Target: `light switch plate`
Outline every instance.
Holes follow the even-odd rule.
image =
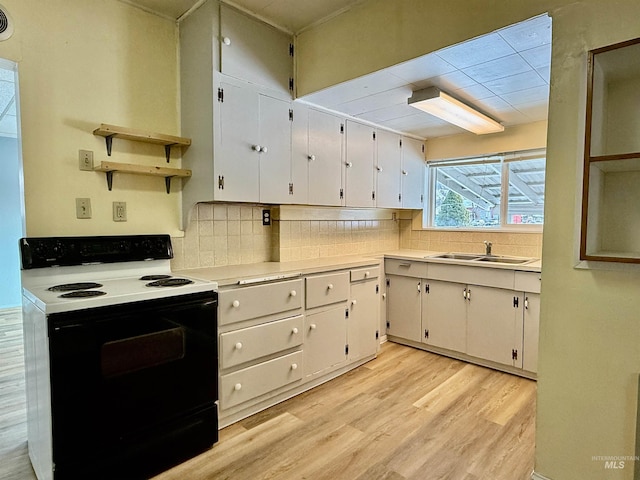
[[[76,217],[79,219],[90,219],[92,216],[91,207],[91,203],[90,198],[76,198]]]
[[[79,170],[90,171],[94,170],[93,163],[93,151],[85,150],[79,150]]]

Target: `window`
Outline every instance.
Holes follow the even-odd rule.
[[[430,193],[430,209],[426,213],[425,226],[439,228],[500,228],[507,227],[522,228],[543,224],[544,212],[545,162],[545,150],[538,150],[475,158],[434,162],[429,163],[428,169]]]

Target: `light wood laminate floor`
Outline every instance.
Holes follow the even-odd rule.
[[[527,480],[533,470],[536,383],[532,381],[392,343],[385,343],[376,359],[334,380],[221,430],[220,441],[210,450],[157,476],[153,480],[252,480],[267,479],[290,480],[440,480]],[[0,478],[4,480],[35,480],[27,457],[21,331],[19,315],[0,314]]]

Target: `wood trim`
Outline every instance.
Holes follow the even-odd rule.
[[[93,170],[97,171],[104,172],[119,172],[124,173],[146,175],[168,177],[190,177],[192,174],[191,170],[152,166],[146,166],[133,164],[109,162],[102,162]]]
[[[613,50],[630,46],[640,43],[640,37],[632,39],[621,42],[590,50],[589,54],[594,54],[592,55],[603,53]]]
[[[611,161],[631,159],[640,159],[640,152],[629,152],[631,153],[617,154],[602,155],[596,156],[592,156],[588,157],[586,161],[593,163]]]
[[[107,124],[102,124],[93,131],[94,135],[119,138],[135,141],[164,145],[174,145],[187,146],[191,145],[191,139],[187,138],[163,134]]]
[[[590,166],[592,125],[593,89],[594,77],[594,51],[589,51],[588,56],[587,91],[586,104],[586,115],[584,152],[582,198],[581,226],[580,245],[580,252],[579,256],[581,260],[585,260],[587,256],[586,250],[587,246],[588,208]]]

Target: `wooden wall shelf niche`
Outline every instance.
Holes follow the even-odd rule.
[[[183,178],[192,176],[191,170],[151,166],[146,166],[131,164],[108,162],[101,162],[94,170],[106,173],[108,189],[111,192],[113,181],[113,173],[116,172],[152,176],[160,176],[165,178],[166,193],[170,193],[171,178],[176,177]]]
[[[112,141],[114,137],[139,142],[163,145],[165,148],[165,153],[167,164],[170,160],[170,152],[172,146],[187,146],[191,145],[191,139],[187,138],[151,132],[129,128],[106,124],[102,124],[93,131],[94,135],[105,137],[107,151],[107,155],[111,157],[112,145]]]
[[[583,182],[580,260],[632,263],[640,263],[640,203],[640,111],[637,107],[640,102],[640,38],[589,51],[588,60],[587,97]]]

